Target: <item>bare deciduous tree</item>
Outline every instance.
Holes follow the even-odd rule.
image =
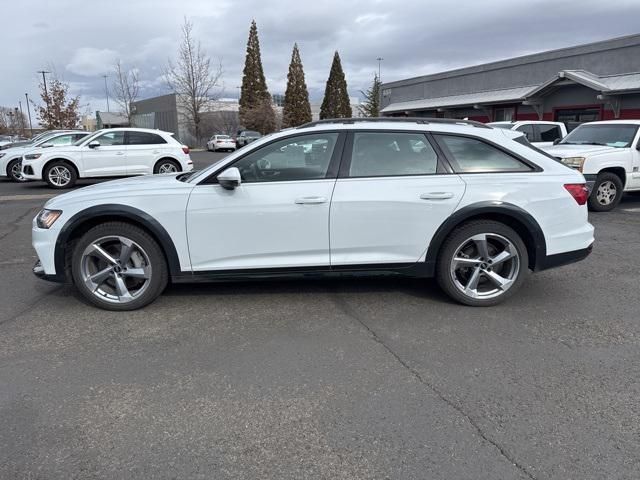
[[[202,132],[205,137],[209,137],[215,134],[226,134],[231,136],[235,135],[240,128],[240,122],[239,115],[237,111],[220,110],[220,111],[209,112],[203,115],[202,128]]]
[[[40,95],[44,105],[37,105],[32,101],[35,108],[37,117],[41,125],[47,129],[67,129],[76,128],[79,121],[80,114],[79,110],[80,106],[80,100],[79,96],[72,97],[69,93],[69,84],[54,76],[47,84],[48,87],[46,91],[43,83],[40,84]]]
[[[119,59],[114,66],[115,79],[113,83],[113,93],[116,101],[127,118],[130,125],[132,118],[131,103],[137,100],[139,92],[139,81],[137,69],[124,70],[121,62]]]
[[[202,135],[201,129],[202,113],[212,98],[212,90],[217,86],[222,74],[222,68],[220,64],[214,71],[211,64],[211,60],[202,49],[200,42],[193,37],[193,24],[185,18],[182,27],[182,40],[178,52],[178,57],[175,63],[169,60],[165,75],[169,88],[179,97],[179,101],[183,104],[184,114],[189,125],[192,129],[198,143],[200,143]]]

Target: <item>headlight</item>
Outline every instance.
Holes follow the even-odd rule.
[[[38,228],[45,229],[49,229],[59,217],[63,212],[60,210],[53,210],[43,209],[38,215],[36,221]]]
[[[585,161],[585,157],[566,157],[561,160],[564,164],[570,167],[580,170],[582,170],[583,165]]]
[[[34,160],[39,158],[43,154],[39,153],[35,153],[37,154],[28,154],[23,157],[27,160]]]

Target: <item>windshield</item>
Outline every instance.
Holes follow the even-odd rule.
[[[91,140],[104,132],[104,130],[99,130],[88,136],[82,138],[77,141],[72,145],[77,146],[78,146],[84,143],[85,142],[90,142]]]
[[[639,126],[630,124],[582,124],[570,133],[559,143],[567,145],[599,145],[620,148],[630,148]]]
[[[215,138],[218,139],[228,139],[231,138],[227,135],[216,135]]]

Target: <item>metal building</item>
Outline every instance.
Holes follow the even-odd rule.
[[[389,116],[426,116],[452,118],[467,118],[484,122],[506,120],[548,120],[563,121],[571,128],[583,122],[596,120],[640,118],[640,34],[637,34],[578,46],[560,49],[439,73],[386,83],[382,85],[382,114]]]

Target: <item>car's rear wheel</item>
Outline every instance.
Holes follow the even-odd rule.
[[[453,299],[466,305],[475,306],[489,306],[497,304],[507,299],[520,287],[528,273],[528,255],[526,247],[520,236],[510,227],[500,222],[479,220],[466,223],[452,232],[443,245],[438,258],[437,271],[437,280],[442,289]]]
[[[23,182],[27,181],[22,174],[22,166],[20,160],[17,159],[10,162],[7,167],[7,172],[8,176],[12,181],[17,182]]]
[[[624,186],[622,181],[619,176],[611,172],[604,172],[598,175],[592,191],[588,201],[588,205],[591,210],[601,212],[613,210],[618,205],[622,198]]]
[[[71,188],[77,182],[77,175],[74,168],[67,163],[62,161],[57,161],[50,164],[45,168],[43,177],[50,187],[57,189]]]
[[[162,159],[155,164],[154,170],[154,174],[176,173],[181,171],[179,163],[174,160],[168,159]]]
[[[155,240],[143,230],[127,223],[111,222],[94,227],[82,236],[74,248],[71,269],[74,283],[83,297],[91,303],[103,309],[121,311],[137,309],[149,304],[161,294],[168,282],[168,274],[164,255]]]

